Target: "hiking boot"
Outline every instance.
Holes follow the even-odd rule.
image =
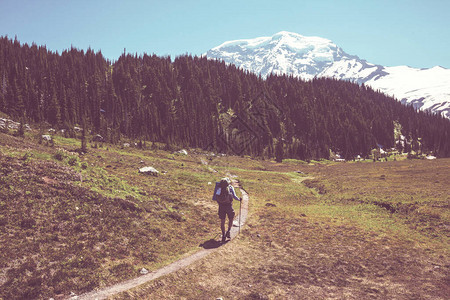
[[[231,238],[230,231],[229,229],[226,233],[226,238]]]

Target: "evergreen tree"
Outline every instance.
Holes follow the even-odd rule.
[[[330,149],[350,159],[357,155],[366,156],[379,144],[389,148],[394,147],[399,135],[394,135],[394,119],[401,127],[400,134],[410,139],[402,151],[409,151],[411,147],[425,153],[432,152],[441,157],[450,157],[450,120],[433,114],[417,111],[365,86],[339,80],[322,78],[306,81],[290,76],[271,75],[265,79],[220,61],[187,55],[179,56],[173,61],[169,58],[145,54],[141,56],[124,54],[113,63],[104,59],[100,52],[78,50],[72,47],[61,54],[51,52],[44,47],[21,45],[18,41],[0,37],[0,110],[13,118],[42,123],[47,122],[56,127],[64,127],[70,135],[70,130],[76,123],[100,133],[110,141],[118,142],[123,135],[140,141],[148,140],[186,147],[202,147],[257,156],[309,159],[328,158]]]
[[[54,126],[57,126],[61,124],[61,114],[60,110],[61,108],[58,102],[56,94],[55,87],[51,85],[50,89],[50,93],[48,96],[48,100],[46,113],[47,117],[46,118],[49,123]]]
[[[284,144],[282,139],[280,139],[276,141],[275,152],[276,162],[282,162],[282,161],[284,157],[284,148],[283,144]]]

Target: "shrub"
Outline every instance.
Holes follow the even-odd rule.
[[[186,221],[186,218],[184,216],[177,212],[173,211],[167,213],[167,216],[177,221],[177,222],[181,222]]]
[[[34,155],[31,153],[27,152],[23,155],[22,159],[24,162],[24,164],[28,164],[31,160],[31,157]]]
[[[71,156],[68,161],[68,163],[71,167],[72,166],[78,165],[79,160],[78,157],[74,156]]]
[[[54,155],[53,157],[58,160],[61,161],[62,161],[66,158],[66,154],[61,151],[57,151]]]

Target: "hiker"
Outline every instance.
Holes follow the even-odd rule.
[[[219,205],[218,214],[221,221],[222,242],[225,242],[226,238],[231,238],[230,232],[235,214],[234,210],[232,206],[233,199],[236,199],[238,201],[242,201],[242,198],[238,198],[233,187],[229,178],[222,178],[219,184],[219,188],[217,191],[217,201]],[[226,216],[228,216],[228,229],[225,234],[225,224]]]

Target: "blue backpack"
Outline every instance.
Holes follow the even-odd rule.
[[[215,194],[214,192],[213,200],[215,200],[220,204],[231,204],[233,199],[232,194],[230,190],[228,182],[226,180],[222,180],[218,183],[216,183]]]

